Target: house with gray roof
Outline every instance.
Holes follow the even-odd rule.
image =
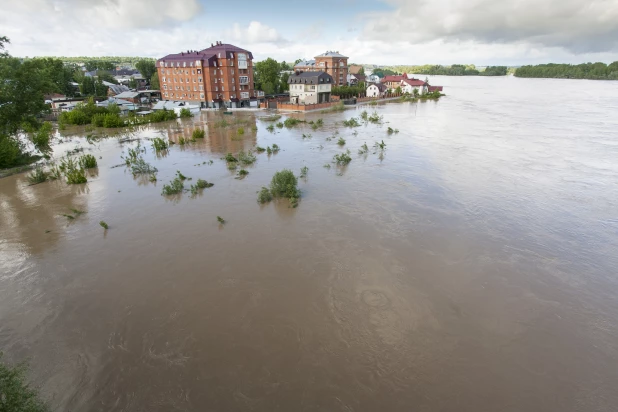
[[[334,85],[337,86],[346,85],[348,81],[348,57],[341,54],[337,51],[328,51],[315,57],[314,60],[305,60],[298,63],[294,67],[295,70],[310,71],[323,71],[332,76]]]
[[[312,104],[325,103],[330,101],[331,91],[333,84],[333,80],[332,76],[325,72],[321,71],[313,71],[303,72],[299,71],[294,74],[289,76],[288,80],[290,99],[291,103],[302,104]]]

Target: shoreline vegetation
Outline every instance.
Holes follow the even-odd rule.
[[[488,66],[484,69],[477,69],[475,65],[467,65],[455,64],[450,66],[434,65],[402,66],[393,66],[387,67],[384,71],[388,73],[400,73],[431,75],[458,76],[505,76],[512,73],[515,77],[529,78],[585,79],[594,80],[618,80],[618,61],[608,64],[600,62],[576,64],[559,64],[553,63],[534,65],[527,65],[519,67],[495,66]]]

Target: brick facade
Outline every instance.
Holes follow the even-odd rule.
[[[157,61],[157,67],[163,100],[185,101],[207,107],[236,107],[249,106],[249,102],[258,98],[259,93],[254,90],[252,53],[248,51],[229,44],[217,43],[209,48],[199,51],[190,51],[167,55]]]
[[[347,84],[348,67],[348,57],[342,55],[337,52],[327,52],[314,58],[315,60],[301,62],[293,67],[295,70],[308,71],[323,71],[332,76],[334,81],[333,86],[341,86]]]

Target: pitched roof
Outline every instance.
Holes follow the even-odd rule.
[[[383,92],[387,90],[387,86],[381,83],[371,83],[367,85],[369,86],[368,87],[374,86],[377,87],[379,92]]]
[[[402,83],[403,82],[411,86],[423,86],[427,84],[426,82],[418,79],[402,79]]]
[[[328,51],[324,53],[314,57],[317,57],[315,58],[322,57],[337,57],[348,58],[348,57],[343,55],[338,52],[332,51]]]
[[[131,98],[135,98],[139,96],[139,92],[125,91],[123,92],[118,94],[114,97],[121,99]]]
[[[306,72],[301,72],[293,74],[288,77],[288,84],[308,84],[329,83],[333,82],[332,76],[324,72],[320,71],[310,71]]]
[[[381,79],[382,82],[398,82],[404,79],[404,78],[406,79],[408,78],[401,75],[388,75]]]
[[[355,65],[353,64],[348,66],[348,72],[351,74],[358,74],[363,67],[364,66],[359,65]]]
[[[157,61],[157,65],[160,61],[169,62],[192,62],[198,60],[204,61],[203,66],[210,66],[221,53],[223,58],[231,58],[232,53],[247,53],[249,59],[253,59],[252,53],[246,50],[230,44],[222,44],[211,45],[211,47],[198,51],[192,50],[184,51],[179,53],[166,55]]]
[[[130,90],[127,86],[121,85],[119,85],[105,81],[101,82],[110,89],[114,95],[129,91]]]
[[[173,110],[174,108],[183,106],[183,103],[174,101],[160,100],[162,101],[159,101],[154,105],[153,110],[161,110],[165,109],[166,110]]]
[[[315,60],[303,60],[295,65],[294,67],[302,67],[315,66]]]

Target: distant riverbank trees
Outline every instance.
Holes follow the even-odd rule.
[[[435,75],[458,76],[505,76],[508,70],[507,66],[489,66],[484,69],[486,70],[478,70],[475,65],[454,64],[450,66],[434,65],[404,66],[396,66],[391,68],[399,73]]]
[[[532,78],[553,78],[576,79],[611,80],[618,80],[618,60],[608,65],[600,62],[594,63],[587,63],[575,65],[567,64],[552,64],[528,65],[517,68],[514,75],[517,77]]]

